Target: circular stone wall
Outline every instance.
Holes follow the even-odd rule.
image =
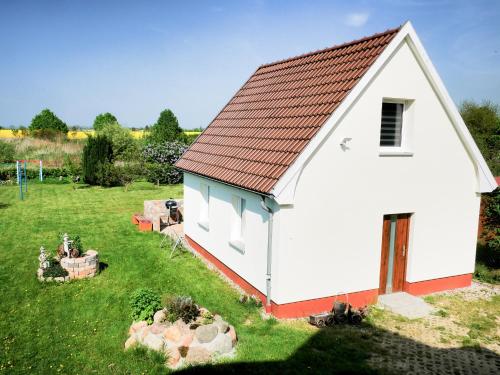
[[[60,260],[61,266],[68,271],[68,275],[69,279],[77,279],[93,277],[97,274],[98,269],[99,265],[98,254],[95,250],[88,250],[83,256],[76,258],[71,258],[65,257]]]

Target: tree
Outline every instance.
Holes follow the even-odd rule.
[[[112,114],[108,112],[104,113],[102,113],[96,116],[96,117],[93,124],[93,128],[97,131],[102,129],[104,125],[114,123],[118,123],[116,117]]]
[[[184,141],[184,135],[183,131],[179,125],[177,118],[171,110],[167,109],[162,111],[157,121],[150,129],[149,137],[149,141],[153,143],[160,143],[176,141]]]
[[[29,127],[29,131],[35,135],[42,135],[46,133],[68,133],[68,128],[66,124],[56,116],[53,112],[48,109],[44,109],[37,115],[33,118]]]
[[[113,157],[117,160],[133,160],[139,158],[139,148],[137,142],[133,137],[130,130],[119,125],[117,122],[104,124],[102,128],[96,132],[97,135],[101,135],[107,137],[111,141],[113,150]]]
[[[82,160],[83,178],[85,182],[91,185],[99,185],[102,179],[104,171],[107,175],[112,167],[113,154],[111,141],[107,137],[100,135],[94,137],[88,137],[83,150]]]
[[[472,135],[477,145],[494,175],[500,175],[500,110],[498,106],[490,102],[484,102],[481,104],[469,101],[464,101],[460,107],[460,111],[463,119]]]

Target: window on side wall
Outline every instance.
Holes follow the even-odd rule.
[[[209,217],[210,195],[210,186],[202,183],[200,186],[201,199],[200,206],[200,213],[198,223],[200,226],[206,230],[209,230]]]
[[[246,201],[244,198],[237,196],[232,196],[232,215],[231,222],[230,245],[242,253],[246,252],[245,251],[245,241],[244,243],[245,225]]]
[[[380,155],[383,156],[399,155],[404,156],[411,156],[410,147],[410,132],[411,128],[410,109],[412,105],[412,101],[391,99],[384,99],[382,104],[379,146],[380,144]]]

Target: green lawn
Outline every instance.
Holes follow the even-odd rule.
[[[163,357],[140,350],[125,352],[123,347],[131,321],[128,303],[131,292],[139,287],[151,287],[165,297],[174,294],[190,295],[200,304],[221,315],[234,325],[239,337],[237,357],[229,363],[212,368],[227,372],[268,373],[270,369],[290,373],[318,372],[339,373],[372,373],[367,363],[368,352],[376,347],[365,329],[347,327],[318,331],[302,321],[286,322],[262,319],[256,306],[238,303],[238,294],[200,261],[187,253],[168,259],[168,249],[159,249],[160,236],[155,233],[140,233],[130,222],[131,213],[142,210],[143,200],[181,197],[182,186],[156,187],[142,183],[131,186],[127,192],[120,188],[103,189],[99,188],[73,189],[71,184],[30,184],[26,200],[19,202],[17,186],[0,186],[0,373],[68,374],[107,373],[127,374],[166,373]],[[39,246],[54,251],[58,243],[58,232],[80,234],[85,248],[97,249],[105,268],[98,277],[60,285],[39,283],[35,276]]]

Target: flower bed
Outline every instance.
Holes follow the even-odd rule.
[[[171,368],[177,368],[187,365],[206,363],[221,357],[234,354],[234,349],[237,342],[237,337],[234,327],[222,319],[221,315],[211,314],[206,308],[198,308],[189,297],[176,297],[166,308],[156,311],[150,324],[145,320],[132,323],[129,329],[129,336],[125,343],[125,349],[138,345],[142,345],[152,350],[164,352],[168,358],[166,365]],[[151,301],[150,294],[143,291],[136,300],[135,307],[138,302]]]

